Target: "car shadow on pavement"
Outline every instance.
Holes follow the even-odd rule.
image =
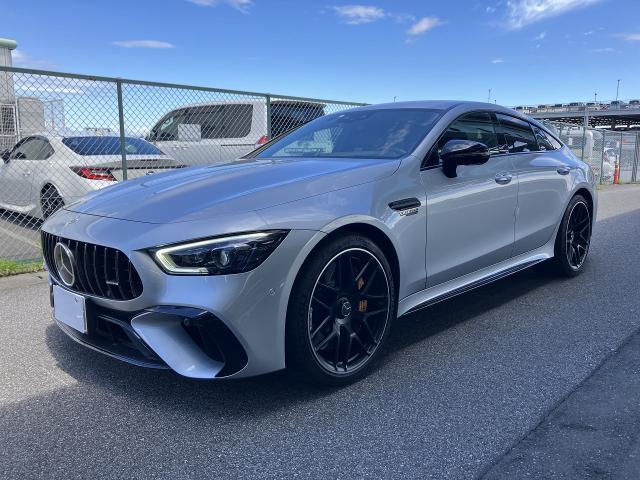
[[[340,389],[318,387],[299,382],[284,371],[247,379],[207,381],[188,379],[167,370],[156,370],[133,366],[100,354],[75,343],[52,324],[46,328],[46,343],[60,368],[80,383],[118,395],[125,395],[130,398],[157,405],[173,406],[180,411],[203,412],[212,413],[217,410],[225,415],[242,414],[248,409],[255,413],[277,410],[295,403],[302,403],[330,395]],[[384,370],[389,357],[400,356],[405,348],[423,342],[432,336],[463,322],[470,321],[487,311],[509,302],[549,282],[549,278],[533,270],[522,272],[490,286],[480,288],[398,319],[391,333],[377,367]],[[235,410],[236,405],[243,405],[240,411]]]

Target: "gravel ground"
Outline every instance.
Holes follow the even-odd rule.
[[[50,320],[47,287],[41,275],[26,275],[0,281],[0,478],[101,478],[285,478],[476,478],[485,474],[493,478],[519,478],[502,466],[518,448],[526,448],[534,433],[608,364],[604,362],[640,328],[640,252],[640,187],[625,186],[601,191],[600,213],[585,274],[571,280],[557,280],[529,270],[399,320],[392,332],[382,365],[371,376],[352,386],[337,390],[319,390],[295,384],[283,373],[242,381],[200,382],[183,379],[171,373],[141,369],[112,360],[73,343]],[[633,450],[631,440],[621,440]]]

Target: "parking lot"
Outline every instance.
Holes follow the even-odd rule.
[[[284,372],[244,381],[200,382],[187,380],[168,372],[137,368],[97,354],[73,343],[51,322],[45,274],[31,274],[0,280],[0,478],[277,478],[510,478],[559,476],[563,478],[624,478],[637,467],[637,390],[629,379],[637,378],[640,319],[638,284],[640,265],[640,186],[611,187],[600,192],[600,211],[585,272],[574,280],[557,280],[529,270],[398,320],[379,369],[360,383],[336,391],[297,385]],[[604,412],[615,418],[602,424],[587,416]],[[627,389],[619,395],[603,395],[620,387],[621,378]],[[558,435],[564,439],[563,448],[555,448]]]

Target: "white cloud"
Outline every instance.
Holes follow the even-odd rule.
[[[44,69],[51,69],[55,67],[54,63],[47,60],[34,58],[24,53],[22,50],[17,49],[12,51],[12,62],[14,66],[19,67],[27,68]]]
[[[424,17],[418,21],[411,26],[406,32],[409,37],[413,37],[421,35],[434,28],[443,25],[444,23],[442,20],[436,17]]]
[[[534,41],[541,41],[545,38],[547,34],[546,31],[544,31],[540,33],[540,34],[533,38]]]
[[[492,62],[490,63],[495,64],[499,64],[504,63],[504,60],[501,58],[496,58],[490,61]]]
[[[640,33],[632,33],[628,34],[618,34],[615,36],[621,37],[626,40],[629,41],[640,41]]]
[[[225,4],[234,8],[239,11],[243,13],[248,13],[249,10],[254,4],[252,0],[185,0],[191,3],[201,6],[209,7],[213,7],[221,4]]]
[[[619,51],[611,47],[603,47],[605,48],[600,48],[592,49],[591,51],[595,53],[616,53]]]
[[[348,24],[355,25],[374,22],[386,17],[387,13],[381,8],[373,6],[361,5],[347,5],[345,6],[336,6],[332,9]]]
[[[125,48],[137,48],[160,49],[168,49],[175,48],[175,46],[169,42],[154,40],[128,40],[124,41],[116,41],[112,42],[114,45]]]
[[[510,0],[507,2],[508,12],[508,26],[513,29],[521,28],[527,25],[541,20],[559,15],[575,9],[588,6],[603,0]]]

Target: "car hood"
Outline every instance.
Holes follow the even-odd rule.
[[[372,181],[390,175],[398,168],[400,161],[396,160],[295,158],[297,159],[252,159],[237,161],[231,164],[186,168],[120,183],[89,195],[78,201],[68,205],[66,209],[80,213],[150,223],[167,223],[200,220],[221,215],[254,211]]]

